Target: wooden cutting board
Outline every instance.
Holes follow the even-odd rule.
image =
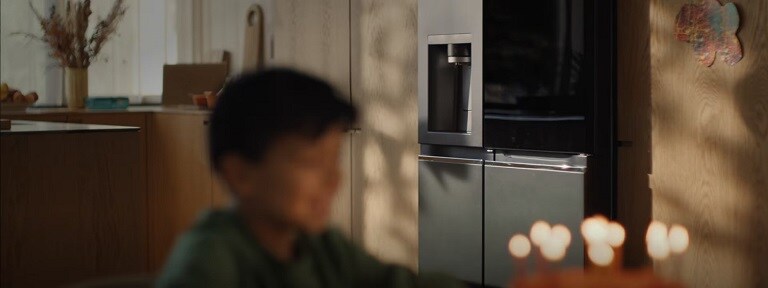
[[[257,4],[252,4],[246,12],[246,21],[243,52],[243,71],[247,71],[262,68],[264,64],[264,16],[262,8]]]
[[[193,104],[190,94],[201,94],[205,91],[212,91],[215,93],[221,89],[228,75],[228,66],[225,62],[215,64],[186,64],[164,65],[163,76],[163,90],[162,105],[189,105]]]

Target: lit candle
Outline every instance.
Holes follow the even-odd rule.
[[[547,260],[551,262],[557,262],[561,261],[564,257],[566,253],[566,248],[567,248],[562,240],[556,237],[550,237],[543,242],[541,246],[541,252],[543,257]]]
[[[674,225],[670,228],[668,236],[669,240],[670,251],[675,254],[682,254],[687,248],[689,244],[689,237],[688,232],[686,228],[680,225]]]
[[[604,267],[610,265],[614,257],[614,253],[612,248],[606,243],[595,243],[590,245],[588,252],[588,257],[592,263],[598,266]]]
[[[531,250],[531,244],[526,236],[520,234],[516,234],[510,239],[509,244],[509,250],[512,256],[516,258],[521,259],[528,257]]]
[[[661,222],[657,221],[652,221],[649,225],[646,235],[646,241],[650,242],[653,241],[658,241],[665,240],[666,242],[667,236],[667,225]]]
[[[686,251],[690,241],[687,229],[680,225],[672,225],[669,231],[668,237],[669,239],[669,249],[672,254],[672,258],[674,269],[674,276],[678,281],[682,281],[682,268],[683,264],[682,253]]]
[[[601,216],[596,216],[589,218],[585,219],[582,223],[581,228],[582,235],[587,245],[591,245],[593,243],[603,243],[606,241],[608,234],[608,230],[607,228],[608,220]]]
[[[562,260],[566,255],[567,249],[571,242],[571,234],[567,227],[561,224],[557,224],[552,227],[551,231],[550,236],[542,245],[542,253],[545,259],[552,262],[558,262]]]
[[[653,221],[649,226],[646,236],[647,247],[647,251],[649,255],[652,259],[661,261],[666,259],[670,255],[670,250],[667,225],[658,221]]]
[[[515,269],[513,277],[517,279],[520,279],[526,276],[526,266],[527,258],[531,251],[531,244],[526,236],[519,234],[515,234],[510,240],[508,246],[509,251],[515,260]]]
[[[624,228],[618,223],[614,222],[609,222],[607,229],[607,235],[606,239],[608,244],[613,247],[619,247],[623,245],[626,236]]]
[[[549,224],[544,221],[540,220],[535,222],[532,226],[530,233],[530,238],[533,245],[537,246],[541,246],[545,240],[549,238],[551,233],[551,228]]]
[[[622,264],[623,258],[623,243],[625,242],[626,234],[625,229],[619,223],[615,222],[608,222],[607,228],[608,234],[606,240],[607,242],[613,249],[614,254],[612,266],[613,270],[619,270]]]
[[[530,239],[533,245],[538,249],[539,253],[536,253],[536,264],[537,270],[542,273],[546,273],[546,264],[543,258],[542,245],[546,239],[549,239],[551,235],[551,228],[550,224],[542,220],[540,220],[533,223],[530,232]]]
[[[566,248],[570,245],[572,239],[570,231],[567,227],[561,224],[557,224],[552,227],[552,231],[551,233],[553,238],[555,238],[561,242],[565,249]]]

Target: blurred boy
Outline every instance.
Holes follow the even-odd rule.
[[[265,72],[244,75],[227,86],[219,100],[210,120],[210,156],[213,167],[223,179],[232,195],[233,204],[230,209],[208,212],[178,241],[158,282],[158,287],[459,287],[457,283],[445,278],[417,276],[405,268],[383,264],[350,242],[338,232],[327,227],[334,197],[341,181],[340,150],[346,128],[356,121],[357,113],[354,107],[340,99],[330,85],[311,77],[287,70],[271,70]]]

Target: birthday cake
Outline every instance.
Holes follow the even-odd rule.
[[[552,226],[544,221],[533,222],[530,233],[530,242],[525,235],[517,234],[510,239],[508,248],[511,254],[516,260],[516,279],[507,286],[514,288],[558,288],[562,287],[575,288],[681,288],[686,287],[678,282],[663,279],[654,273],[652,269],[625,270],[620,267],[623,244],[626,236],[623,226],[600,215],[584,219],[581,226],[581,231],[587,247],[586,252],[590,263],[587,269],[575,268],[553,272],[543,269],[542,260],[547,260],[551,265],[563,259],[571,239],[570,231],[564,226],[560,224]],[[689,242],[687,230],[680,225],[673,225],[670,230],[664,223],[653,221],[649,226],[646,236],[648,255],[655,260],[663,260],[671,254],[682,254],[686,249]],[[532,252],[537,254],[538,273],[527,275],[525,261]]]
[[[608,271],[597,269],[589,270],[579,269],[574,269],[548,274],[540,274],[516,280],[511,287],[517,288],[558,288],[562,287],[573,288],[685,288],[683,285],[662,279],[654,274],[651,269],[635,270]]]

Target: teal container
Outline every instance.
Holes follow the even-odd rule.
[[[86,108],[94,110],[124,110],[128,108],[129,104],[129,97],[90,97],[86,99]]]

